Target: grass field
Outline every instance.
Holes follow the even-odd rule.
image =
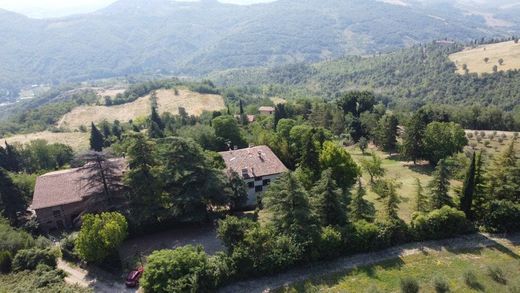
[[[415,199],[416,189],[417,191],[416,179],[420,180],[422,186],[425,190],[432,177],[433,168],[425,163],[414,165],[413,162],[404,162],[395,157],[389,155],[378,150],[373,147],[363,155],[357,146],[348,147],[348,151],[358,164],[363,157],[369,159],[370,152],[374,151],[379,157],[383,158],[383,167],[386,171],[385,178],[394,179],[402,185],[398,191],[401,201],[399,208],[399,216],[404,220],[409,222],[414,211]],[[369,175],[363,172],[362,181],[367,191],[367,199],[375,203],[377,210],[382,203],[377,200],[378,196],[370,190],[369,184],[370,180]],[[462,185],[459,181],[452,180],[452,187]]]
[[[57,133],[46,131],[42,132],[27,134],[16,135],[11,137],[6,138],[2,138],[2,145],[4,140],[10,144],[17,143],[24,144],[37,139],[43,139],[51,143],[62,143],[70,146],[76,151],[84,151],[88,149],[89,143],[89,133],[73,132],[69,132]]]
[[[460,52],[455,53],[449,56],[450,60],[454,62],[457,67],[457,72],[460,74],[464,74],[463,64],[466,64],[470,73],[476,73],[480,74],[485,73],[493,73],[493,65],[497,65],[499,71],[505,71],[515,69],[520,69],[520,43],[516,44],[512,41],[478,46],[475,48],[468,48]],[[500,66],[498,62],[499,59],[503,59],[504,63]],[[484,58],[489,58],[488,62],[485,62]]]
[[[427,253],[399,258],[374,265],[360,268],[351,271],[327,276],[314,280],[309,280],[276,290],[280,292],[350,292],[354,293],[373,292],[400,292],[400,280],[405,277],[412,277],[419,282],[420,292],[435,292],[433,279],[438,278],[444,279],[452,292],[508,292],[513,293],[520,292],[520,246],[511,245],[505,246],[500,246],[462,251],[445,251],[437,253]],[[498,268],[504,275],[504,281],[496,280],[491,276],[490,270]],[[470,271],[474,276],[475,282],[468,285],[466,280],[471,278],[467,276]]]
[[[71,130],[77,129],[82,125],[89,125],[91,122],[98,123],[104,120],[112,121],[117,120],[123,122],[127,122],[128,120],[149,115],[150,109],[150,95],[140,98],[133,102],[121,105],[107,107],[105,106],[85,106],[77,107],[67,114],[59,121],[58,126],[59,127]],[[189,114],[199,115],[205,110],[209,111],[220,110],[225,108],[224,102],[222,97],[218,95],[201,94],[185,90],[179,90],[179,94],[175,95],[174,90],[157,90],[158,104],[159,112],[170,112],[177,115],[179,107],[184,107]]]

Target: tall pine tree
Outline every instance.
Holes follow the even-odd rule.
[[[390,153],[396,150],[397,146],[397,142],[398,122],[397,118],[393,115],[389,114],[385,114],[380,120],[377,127],[375,137],[375,141],[376,145],[386,152]]]
[[[479,152],[476,158],[475,177],[475,187],[473,199],[473,209],[472,213],[473,213],[475,219],[480,220],[483,218],[486,204],[489,200],[489,196],[486,183],[486,176],[483,164],[484,164],[482,154],[482,152]]]
[[[17,213],[25,210],[25,203],[20,192],[5,169],[0,168],[0,211],[4,217],[10,220],[11,224],[16,225],[17,223]]]
[[[429,184],[431,209],[439,209],[446,205],[452,207],[453,207],[453,203],[452,199],[449,194],[450,183],[449,178],[449,171],[444,160],[440,160],[433,174],[433,178]]]
[[[90,145],[90,149],[97,152],[101,152],[103,148],[104,144],[104,138],[100,131],[98,129],[94,124],[92,121],[91,126]]]
[[[475,187],[476,162],[476,155],[477,154],[473,153],[472,158],[470,165],[467,170],[466,173],[461,193],[460,205],[460,209],[465,213],[468,219],[473,219],[472,208],[473,201],[474,197]]]
[[[489,194],[493,195],[496,199],[503,200],[509,200],[515,202],[520,202],[520,167],[518,163],[518,158],[515,149],[515,142],[513,140],[507,149],[495,159],[487,174],[487,178],[489,186]]]
[[[403,137],[402,151],[402,155],[407,158],[412,160],[415,164],[419,159],[423,158],[424,146],[424,140],[425,132],[427,124],[427,120],[426,116],[423,111],[419,110],[416,114],[415,113],[408,124],[405,129]]]
[[[263,197],[263,202],[265,210],[269,212],[272,224],[278,233],[294,237],[298,242],[307,243],[311,240],[315,239],[318,233],[318,227],[315,219],[312,214],[307,193],[292,173],[286,173],[275,181],[265,193]]]
[[[363,197],[366,195],[366,191],[359,179],[358,186],[356,192],[353,197],[349,206],[349,212],[350,210],[349,219],[352,221],[357,221],[364,220],[368,222],[372,222],[374,220],[376,211],[374,205]]]
[[[323,171],[320,179],[310,193],[312,194],[311,201],[313,209],[323,227],[330,226],[343,226],[347,223],[346,216],[346,209],[342,200],[342,191],[338,187],[332,176],[332,169],[328,169]]]
[[[417,191],[416,189],[415,207],[415,211],[420,212],[427,212],[429,209],[429,205],[428,200],[424,192],[421,182],[417,177],[416,179],[416,185]]]

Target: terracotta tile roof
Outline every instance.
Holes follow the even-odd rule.
[[[220,153],[224,160],[227,168],[236,172],[245,178],[265,176],[283,173],[289,171],[286,167],[272,151],[268,146],[257,146],[249,148],[222,152]]]
[[[98,187],[87,187],[83,179],[87,172],[83,169],[79,168],[63,170],[47,173],[38,177],[36,180],[32,203],[30,209],[34,210],[73,203],[80,202],[90,194]],[[114,159],[121,166],[121,170],[125,169],[126,164],[124,159]]]

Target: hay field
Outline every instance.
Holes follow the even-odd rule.
[[[485,73],[492,73],[494,64],[498,66],[498,71],[506,71],[516,69],[520,69],[520,43],[516,44],[512,41],[493,44],[483,45],[473,48],[468,48],[462,51],[450,55],[449,58],[457,67],[457,73],[464,74],[463,64],[466,64],[469,71],[469,73],[476,73],[480,74]],[[503,59],[504,63],[500,66],[498,60]],[[485,62],[484,58],[489,58],[488,62]]]
[[[98,123],[104,120],[112,121],[117,120],[124,122],[149,115],[150,111],[150,95],[138,99],[133,102],[121,105],[106,107],[108,106],[82,106],[74,109],[62,117],[57,126],[61,128],[72,130],[77,129],[82,125],[88,126],[91,122]],[[163,90],[157,90],[158,104],[158,110],[162,113],[167,111],[177,115],[179,107],[184,107],[189,114],[195,115],[199,115],[205,110],[210,111],[225,109],[224,101],[222,97],[218,95],[202,94],[186,90],[179,90],[178,95],[175,95],[174,90]]]
[[[71,146],[74,150],[79,152],[87,150],[89,146],[89,134],[80,132],[70,132],[56,133],[48,131],[35,133],[27,134],[22,134],[4,138],[1,139],[3,144],[4,141],[6,141],[10,144],[17,143],[23,144],[28,143],[33,140],[42,139],[46,140],[50,143],[62,143]]]

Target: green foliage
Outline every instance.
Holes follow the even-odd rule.
[[[13,182],[11,178],[5,169],[0,168],[0,209],[2,216],[6,217],[10,222],[14,224],[18,223],[18,218],[17,213],[25,210],[26,204],[20,192]]]
[[[476,155],[477,154],[473,153],[472,158],[470,165],[467,170],[462,189],[461,193],[460,208],[466,215],[469,220],[473,218],[472,210],[473,212],[473,201],[475,190],[475,184],[476,162]]]
[[[400,284],[401,290],[402,293],[418,293],[420,288],[418,281],[414,278],[410,277],[405,277],[400,280]]]
[[[218,238],[222,241],[229,252],[232,252],[235,247],[244,241],[245,236],[247,231],[255,227],[258,227],[258,223],[255,222],[247,218],[242,218],[242,219],[232,216],[227,216],[224,220],[219,220],[218,225],[217,232]]]
[[[332,176],[332,169],[328,169],[322,172],[321,180],[319,180],[311,191],[311,207],[318,219],[322,227],[331,226],[344,226],[347,222],[345,202],[342,199],[342,191],[338,187]]]
[[[17,230],[10,226],[8,220],[0,217],[0,251],[6,251],[15,256],[16,252],[22,249],[27,249],[32,247],[35,245],[35,241],[33,237],[28,233],[21,230]]]
[[[382,218],[388,220],[395,220],[399,219],[398,212],[399,208],[398,204],[401,202],[400,198],[397,194],[397,190],[401,186],[393,180],[381,179],[376,182],[373,187],[374,191],[379,197],[379,199],[383,201],[383,207],[381,211]]]
[[[141,285],[146,292],[156,293],[167,292],[207,292],[212,288],[210,280],[208,258],[206,254],[200,246],[196,247],[189,245],[173,250],[161,250],[155,251],[148,257],[143,276],[141,281]]]
[[[425,157],[424,139],[427,123],[427,116],[421,109],[413,115],[408,123],[405,128],[403,136],[403,140],[401,150],[401,155],[405,158],[411,159],[415,162],[419,159]]]
[[[74,152],[70,146],[64,144],[58,143],[49,144],[46,140],[41,139],[37,139],[17,148],[17,152],[20,154],[20,168],[29,173],[33,173],[46,170],[54,170],[62,168],[73,161],[74,157]]]
[[[240,148],[246,147],[246,143],[241,135],[239,127],[234,117],[230,116],[220,116],[212,120],[212,125],[215,131],[215,135],[216,135],[219,142],[219,150],[228,150],[225,148],[233,148],[236,146]]]
[[[124,216],[116,212],[106,212],[98,215],[86,214],[82,219],[83,223],[75,244],[76,249],[81,259],[88,262],[100,263],[108,256],[115,252],[119,245],[123,242],[127,235],[128,224]]]
[[[488,266],[487,268],[487,272],[490,278],[494,280],[496,282],[500,284],[507,284],[507,279],[506,279],[504,271],[499,267],[497,266]]]
[[[338,185],[338,186],[346,190],[350,189],[354,184],[359,174],[359,170],[358,167],[348,152],[342,147],[331,141],[325,141],[323,144],[323,148],[319,156],[319,160],[322,171],[329,168],[333,171],[331,175]],[[312,166],[316,168],[317,164]]]
[[[24,249],[17,252],[13,260],[12,264],[13,270],[17,271],[28,270],[32,270],[36,269],[39,264],[43,264],[55,268],[56,266],[56,253],[50,249],[31,248],[29,249]]]
[[[433,285],[436,293],[446,293],[450,292],[450,288],[448,283],[444,277],[439,276],[435,276],[433,280]]]
[[[369,174],[371,183],[375,183],[375,179],[378,179],[383,178],[386,172],[384,168],[382,166],[383,161],[382,160],[375,152],[372,152],[370,158],[371,159],[362,158],[360,161],[361,168],[368,174]]]
[[[364,155],[366,150],[368,147],[368,141],[365,137],[361,137],[358,142],[358,146],[360,149],[363,155]]]
[[[75,285],[68,285],[64,280],[65,275],[63,271],[56,270],[46,265],[41,264],[37,266],[36,270],[32,271],[25,271],[17,272],[6,275],[0,275],[0,282],[2,285],[2,292],[30,292],[53,293],[59,292],[60,293],[89,293],[94,292],[89,288],[85,288]]]
[[[300,241],[294,239],[291,235],[285,234],[280,234],[269,228],[256,227],[247,231],[243,242],[234,249],[231,258],[235,264],[237,273],[239,277],[248,277],[275,273],[292,266],[300,261],[305,257],[304,252],[304,244]]]
[[[520,205],[507,200],[492,200],[488,205],[486,209],[484,217],[483,222],[485,229],[491,232],[496,233],[508,233],[520,231]]]
[[[476,290],[481,290],[482,288],[482,286],[478,279],[477,275],[472,271],[469,270],[469,271],[464,272],[463,277],[465,284],[470,288]]]
[[[446,205],[449,206],[453,206],[453,202],[448,192],[449,192],[450,183],[449,179],[449,172],[446,164],[444,160],[440,160],[433,174],[433,177],[428,186],[430,194],[430,199],[431,209],[439,209]]]
[[[430,205],[428,201],[428,199],[424,193],[424,191],[421,183],[419,179],[417,177],[416,179],[416,185],[417,187],[415,199],[415,211],[420,212],[427,212],[429,209]]]
[[[349,220],[354,222],[364,220],[368,222],[372,222],[375,218],[376,210],[374,204],[364,198],[366,192],[359,180],[358,186],[349,206]]]
[[[464,131],[460,125],[454,123],[432,122],[426,128],[424,141],[425,153],[425,157],[432,165],[436,165],[441,160],[462,151],[464,146],[467,145],[468,141]]]
[[[284,174],[273,183],[270,186],[263,196],[263,202],[264,208],[270,215],[270,222],[278,233],[282,235],[287,235],[294,238],[302,245],[313,241],[317,233],[316,219],[312,215],[307,193],[291,172]]]
[[[454,208],[445,206],[440,209],[434,210],[428,213],[414,213],[411,225],[418,240],[442,239],[448,238],[474,231],[473,230],[471,224],[466,218],[464,213]]]
[[[229,184],[229,188],[231,191],[229,198],[230,200],[230,206],[231,210],[245,206],[248,198],[247,187],[243,179],[236,171],[230,170],[228,176]]]
[[[90,149],[97,152],[101,152],[103,148],[104,144],[104,138],[100,131],[98,129],[94,124],[95,123],[91,123],[91,127],[90,142]]]
[[[2,274],[6,274],[11,272],[12,266],[12,258],[11,254],[7,251],[0,251],[0,273]]]
[[[322,229],[320,237],[319,246],[318,246],[320,257],[326,259],[330,259],[341,255],[344,244],[342,234],[338,229],[331,226],[327,226]]]
[[[519,163],[520,161],[515,150],[515,143],[513,140],[507,149],[505,149],[503,153],[497,156],[487,171],[486,180],[488,184],[488,193],[492,195],[495,198],[501,200],[509,200],[520,204],[520,167]]]
[[[380,147],[383,151],[391,153],[397,149],[397,141],[398,121],[396,116],[391,114],[385,114],[380,120],[376,129],[375,134],[374,141],[376,145]]]

